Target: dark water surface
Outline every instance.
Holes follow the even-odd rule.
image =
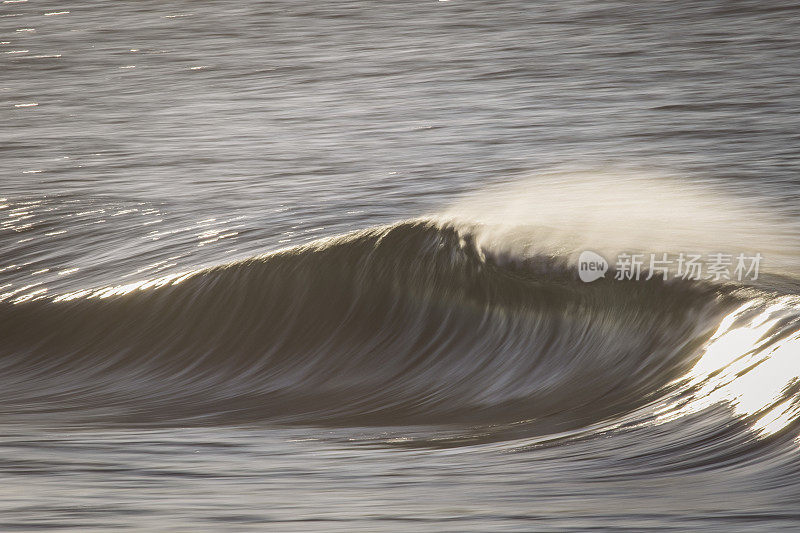
[[[800,528],[800,63],[800,8],[791,2],[414,2],[70,2],[8,0],[0,4],[0,476],[0,529],[235,531],[649,531],[794,531]],[[576,269],[577,253],[587,248],[612,259],[621,252],[764,255],[758,279],[581,282]]]

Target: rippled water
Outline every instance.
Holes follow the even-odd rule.
[[[800,9],[790,2],[491,2],[81,2],[7,0],[0,4],[0,428],[0,529],[140,530],[503,531],[625,530],[792,531],[800,527],[800,157],[800,53]],[[614,259],[620,252],[763,254],[757,280],[579,281],[576,256],[587,248]]]

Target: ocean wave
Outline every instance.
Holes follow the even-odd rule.
[[[794,422],[798,413],[797,391],[798,305],[793,295],[778,296],[760,289],[676,280],[581,282],[573,265],[555,254],[507,260],[477,245],[474,230],[432,220],[415,220],[348,234],[240,262],[140,283],[4,303],[0,306],[1,403],[4,415],[115,423],[285,423],[351,425],[467,424],[493,427],[491,439],[533,437],[613,423],[664,420],[686,415],[725,401],[765,432]]]

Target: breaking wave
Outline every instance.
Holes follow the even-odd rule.
[[[619,424],[658,423],[721,405],[759,432],[768,435],[796,425],[800,408],[800,303],[792,291],[675,280],[581,282],[570,260],[557,254],[530,255],[511,260],[480,245],[479,229],[433,220],[415,220],[340,236],[240,262],[137,284],[0,303],[0,402],[5,418],[17,416],[84,423],[281,423],[394,426],[436,424],[483,426],[492,440],[549,435]]]

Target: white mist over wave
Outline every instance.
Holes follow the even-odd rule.
[[[749,196],[718,183],[648,171],[606,170],[554,170],[488,188],[461,198],[440,216],[440,221],[452,223],[472,233],[479,248],[497,256],[528,257],[539,254],[565,256],[574,262],[582,250],[593,250],[611,259],[624,252],[666,253],[731,254],[762,255],[761,270],[790,275],[800,274],[800,234],[796,218],[779,214],[774,198]]]
[[[682,178],[667,174],[625,169],[621,170],[579,171],[555,170],[489,188],[460,199],[440,216],[440,223],[455,225],[462,233],[471,235],[479,249],[496,258],[513,260],[541,255],[562,257],[574,264],[582,250],[593,250],[611,259],[623,252],[651,254],[731,254],[762,255],[761,272],[797,277],[800,272],[800,247],[797,218],[786,214],[774,197],[747,195],[717,182]],[[797,364],[800,345],[797,326],[799,308],[796,294],[779,296],[773,293],[740,289],[734,292],[743,304],[727,314],[711,337],[699,349],[690,371],[667,386],[675,391],[636,414],[647,423],[661,424],[721,406],[746,423],[759,438],[780,432],[795,422],[800,411],[797,388],[800,371]]]

